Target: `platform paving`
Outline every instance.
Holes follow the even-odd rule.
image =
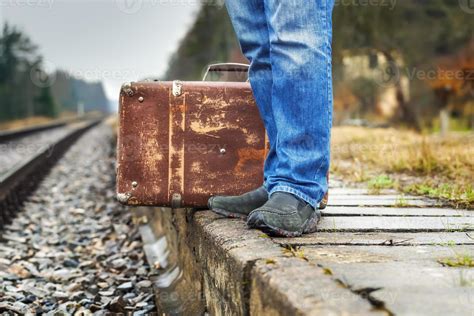
[[[374,195],[363,189],[332,188],[329,207],[325,210],[318,232],[298,238],[270,238],[259,231],[248,229],[243,221],[226,219],[207,211],[149,209],[145,211],[148,223],[141,228],[153,232],[149,244],[160,244],[160,267],[157,271],[157,293],[173,288],[175,303],[170,305],[169,297],[157,297],[164,312],[179,312],[208,313],[212,315],[474,315],[474,267],[468,266],[474,255],[474,211],[443,208],[438,201],[412,196],[403,196],[392,190]],[[162,287],[161,276],[178,269],[182,272],[167,287]],[[163,261],[164,252],[171,259]]]

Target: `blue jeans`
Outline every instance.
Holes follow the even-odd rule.
[[[264,167],[265,186],[270,195],[275,192],[280,191],[294,194],[316,208],[327,190],[326,175],[329,169],[330,153],[330,132],[332,124],[332,68],[331,64],[332,18],[334,0],[226,0],[226,5],[241,46],[242,51],[251,63],[249,74],[251,86],[269,137],[270,149]]]

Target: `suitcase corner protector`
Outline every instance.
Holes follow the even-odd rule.
[[[117,191],[116,197],[119,202],[123,204],[127,204],[130,199],[132,195],[129,193],[118,193]]]
[[[134,95],[134,92],[132,88],[132,83],[134,82],[127,82],[123,84],[121,88],[121,92],[126,95],[130,97]]]

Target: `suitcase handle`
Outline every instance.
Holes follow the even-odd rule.
[[[209,65],[205,74],[203,77],[202,81],[207,81],[208,77],[210,73],[220,72],[235,73],[247,73],[246,80],[244,81],[248,81],[248,77],[249,65],[240,63],[219,63],[217,64],[213,64]]]

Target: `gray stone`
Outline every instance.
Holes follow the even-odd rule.
[[[135,285],[139,288],[150,288],[152,286],[152,282],[148,280],[144,280],[139,282]]]
[[[133,288],[133,283],[131,282],[127,282],[120,284],[117,288],[117,289],[122,290],[128,290]]]
[[[132,283],[149,280],[149,267],[143,264],[142,242],[136,233],[137,228],[133,223],[130,210],[115,201],[114,182],[115,165],[112,157],[114,137],[111,126],[101,125],[86,133],[63,156],[44,178],[17,212],[17,216],[11,224],[3,227],[0,240],[0,301],[12,300],[0,306],[0,313],[72,315],[89,314],[105,315],[116,310],[120,313],[133,312],[134,304],[114,296],[117,285],[124,284],[120,293],[130,291],[130,297],[142,296],[148,305],[142,310],[155,309],[154,301],[149,299],[150,289],[134,288]],[[101,291],[104,296],[98,295],[99,289],[98,284],[105,285]],[[89,307],[77,310],[81,306]]]

